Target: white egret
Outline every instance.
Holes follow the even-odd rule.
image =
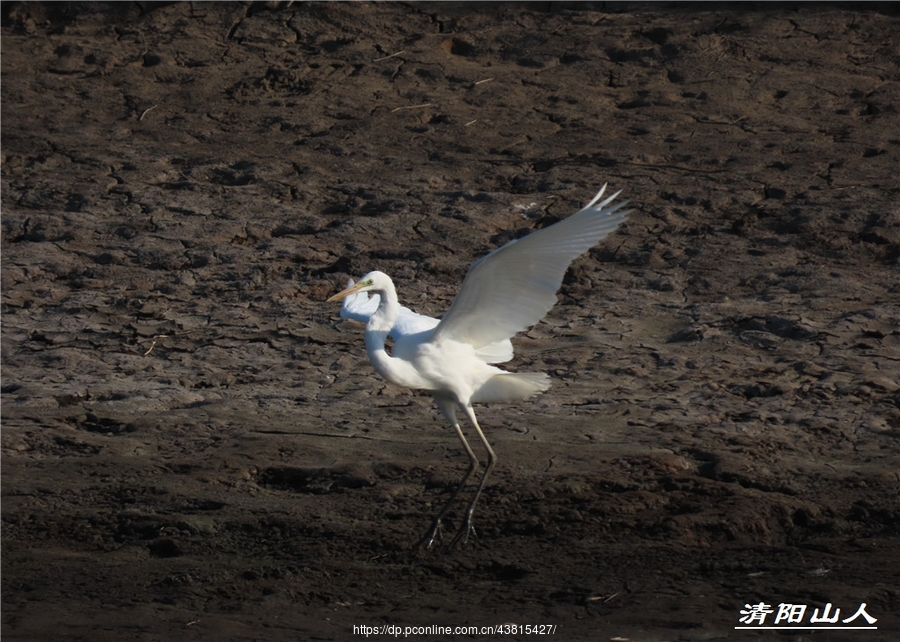
[[[345,299],[341,316],[366,321],[365,343],[368,356],[376,371],[389,381],[402,386],[430,391],[443,415],[451,423],[470,460],[467,472],[419,544],[433,545],[449,507],[474,473],[479,463],[458,422],[455,409],[463,409],[487,452],[488,461],[462,524],[452,544],[474,532],[472,519],[475,507],[497,458],[476,419],[472,403],[505,402],[525,399],[548,389],[551,381],[545,373],[509,373],[491,364],[507,362],[514,356],[510,338],[541,320],[556,302],[556,295],[569,264],[615,230],[630,211],[622,210],[626,202],[610,205],[619,192],[601,201],[606,185],[586,207],[569,217],[491,252],[470,267],[460,290],[445,316],[440,320],[414,313],[399,304],[394,284],[385,273],[372,271],[327,301]],[[389,335],[395,341],[391,355],[387,353],[385,342]]]

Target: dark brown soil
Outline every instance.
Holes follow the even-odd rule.
[[[896,640],[900,628],[900,20],[890,5],[578,5],[294,4],[4,4],[2,36],[2,591],[4,640],[365,640],[353,626],[556,625],[552,640],[756,640],[778,633],[735,630],[744,604],[806,604],[809,612],[830,602],[849,617],[863,601],[878,630],[791,632],[790,640]],[[515,368],[551,373],[555,386],[533,401],[476,409],[500,459],[476,514],[477,539],[461,547],[408,552],[466,467],[465,455],[428,397],[383,382],[366,361],[360,324],[343,321],[325,298],[371,268],[391,273],[406,306],[441,316],[473,261],[511,238],[571,214],[605,182],[631,200],[635,211],[622,229],[573,265],[550,317],[518,338]],[[536,640],[545,635],[449,635],[441,639]]]

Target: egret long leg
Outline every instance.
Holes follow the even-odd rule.
[[[432,526],[413,548],[417,549],[424,545],[428,548],[432,546],[435,539],[441,537],[441,527],[443,519],[456,498],[466,485],[469,479],[478,466],[478,460],[463,433],[460,425],[456,417],[454,401],[436,398],[437,404],[444,415],[451,423],[456,431],[458,437],[469,458],[469,468],[447,502],[444,505],[434,520]],[[467,524],[471,522],[471,511],[475,506],[470,506]],[[454,537],[454,543],[459,537]]]
[[[464,543],[468,540],[469,535],[475,533],[473,523],[473,516],[476,504],[484,488],[489,475],[496,463],[497,459],[495,454],[478,423],[473,409],[470,405],[466,405],[465,410],[468,417],[475,428],[488,454],[488,461],[474,496],[467,508],[465,521],[452,541],[451,546],[455,545],[461,538]]]

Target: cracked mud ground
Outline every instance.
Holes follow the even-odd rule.
[[[545,5],[257,4],[89,5],[5,4],[2,34],[2,587],[4,640],[348,640],[355,625],[556,624],[556,640],[762,639],[763,633],[734,631],[745,603],[835,605],[846,615],[864,601],[879,630],[815,634],[815,640],[891,640],[900,629],[900,399],[900,67],[899,20],[887,5],[778,7]],[[518,369],[548,371],[555,385],[533,401],[477,409],[500,460],[476,513],[477,539],[460,549],[407,554],[466,467],[464,453],[428,398],[382,382],[366,362],[360,325],[339,320],[337,306],[322,303],[349,278],[377,268],[392,274],[406,306],[437,317],[447,308],[470,263],[498,245],[575,212],[605,182],[631,200],[634,212],[622,229],[573,265],[549,318],[516,339]]]

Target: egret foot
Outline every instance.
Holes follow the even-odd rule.
[[[442,521],[440,517],[439,517],[434,520],[433,525],[417,543],[413,547],[413,551],[417,551],[423,547],[427,548],[431,548],[436,538],[443,543]]]
[[[458,531],[450,543],[450,548],[454,548],[460,541],[464,544],[468,543],[468,540],[470,535],[474,538],[478,536],[471,521],[472,520],[467,520]]]

